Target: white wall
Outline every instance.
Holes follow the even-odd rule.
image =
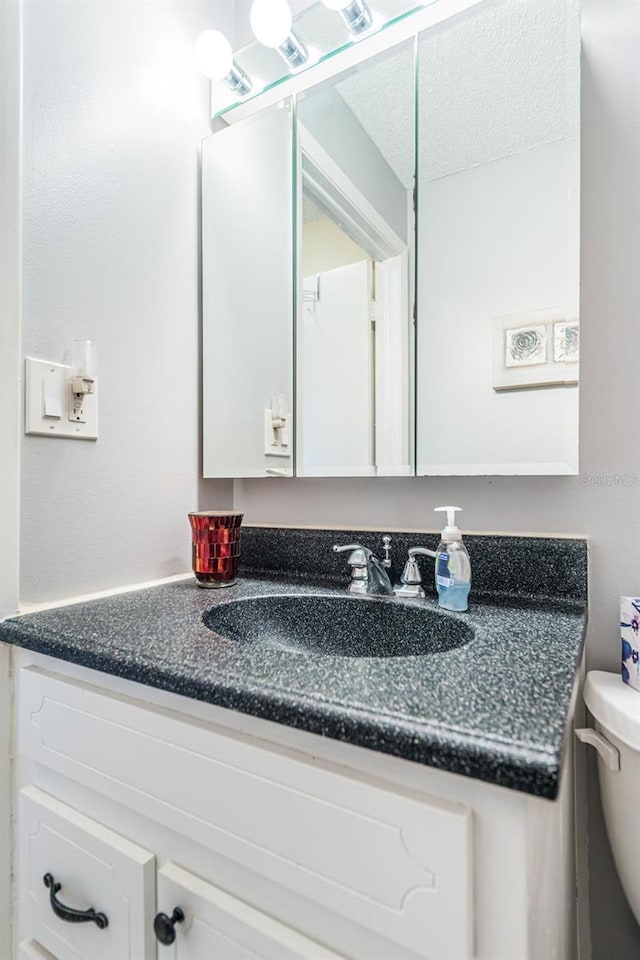
[[[638,82],[640,5],[633,0],[583,0],[582,204],[581,303],[582,333],[580,413],[580,476],[572,477],[510,478],[506,477],[327,480],[314,479],[235,482],[235,506],[245,511],[247,520],[257,522],[435,529],[432,506],[453,501],[466,508],[460,522],[468,530],[586,533],[590,539],[590,617],[587,646],[589,668],[615,670],[619,668],[618,616],[620,595],[638,590],[640,579],[640,424],[640,380],[637,361],[640,356],[640,288],[637,277],[640,260],[640,179],[638,175],[640,97]],[[608,855],[600,818],[593,821],[592,896],[594,960],[636,960],[640,952],[640,932],[627,907]]]
[[[19,511],[19,465],[21,438],[20,423],[22,364],[20,314],[21,254],[21,51],[22,47],[20,6],[17,0],[0,4],[0,527],[1,535],[0,558],[0,617],[11,615],[17,611],[19,596],[19,579],[18,562],[20,546]],[[2,924],[4,876],[0,871],[0,929]],[[0,933],[0,954],[4,942]],[[0,732],[2,727],[2,716],[0,711]]]
[[[152,0],[148,2],[24,0],[24,201],[23,344],[25,354],[58,361],[72,337],[93,338],[98,345],[100,385],[100,437],[96,443],[24,437],[22,448],[22,601],[40,601],[183,572],[190,567],[187,511],[197,506],[199,494],[199,231],[198,212],[200,140],[210,132],[208,82],[195,70],[192,44],[199,31],[213,25],[232,33],[233,6],[225,0]],[[227,485],[206,488],[205,500],[226,500]]]
[[[506,391],[493,390],[493,319],[517,314],[525,325],[530,314],[549,308],[577,311],[579,284],[579,167],[577,141],[559,141],[542,145],[433,180],[422,180],[419,187],[418,288],[418,364],[417,453],[418,473],[576,473],[578,442],[578,392],[576,387],[552,387]]]

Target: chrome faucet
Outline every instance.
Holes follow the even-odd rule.
[[[333,550],[337,553],[349,552],[348,563],[351,568],[351,580],[348,589],[350,593],[383,596],[393,596],[394,592],[390,578],[386,568],[391,565],[390,554],[390,538],[384,537],[385,562],[383,562],[369,549],[359,544],[334,545]]]

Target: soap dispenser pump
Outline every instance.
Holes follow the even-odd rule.
[[[454,611],[464,611],[468,609],[468,599],[471,583],[471,569],[469,556],[460,531],[456,524],[455,514],[462,509],[455,506],[444,506],[435,508],[435,512],[447,512],[447,523],[442,531],[441,539],[436,552],[435,577],[440,607]]]

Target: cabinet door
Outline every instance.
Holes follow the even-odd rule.
[[[21,935],[33,936],[38,945],[62,960],[154,960],[153,922],[155,899],[155,859],[152,854],[33,786],[21,789],[19,806],[21,855],[20,864],[20,917]],[[101,917],[98,924],[92,920],[79,922],[73,911],[89,911],[92,907]],[[50,878],[47,886],[44,881],[45,875]]]
[[[158,947],[158,960],[270,960],[340,960],[338,955],[225,892],[170,862],[158,872],[158,909],[170,917],[177,906],[184,913],[184,921],[175,925],[176,937],[172,945]]]
[[[36,941],[32,939],[22,940],[18,948],[18,960],[56,960],[52,953],[46,950]]]

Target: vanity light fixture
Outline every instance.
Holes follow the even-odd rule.
[[[354,37],[358,37],[370,29],[374,25],[373,17],[366,0],[322,0],[322,2],[327,9],[340,12],[350,32]]]
[[[252,91],[253,85],[250,78],[234,60],[232,48],[230,43],[226,36],[219,31],[211,29],[202,32],[197,38],[194,45],[194,56],[197,64],[203,74],[213,81],[223,81],[229,89],[241,96],[245,96]]]
[[[309,52],[303,42],[292,30],[292,12],[287,0],[253,0],[250,12],[250,20],[252,29],[257,40],[266,47],[276,49],[292,71],[298,69],[309,62]]]

